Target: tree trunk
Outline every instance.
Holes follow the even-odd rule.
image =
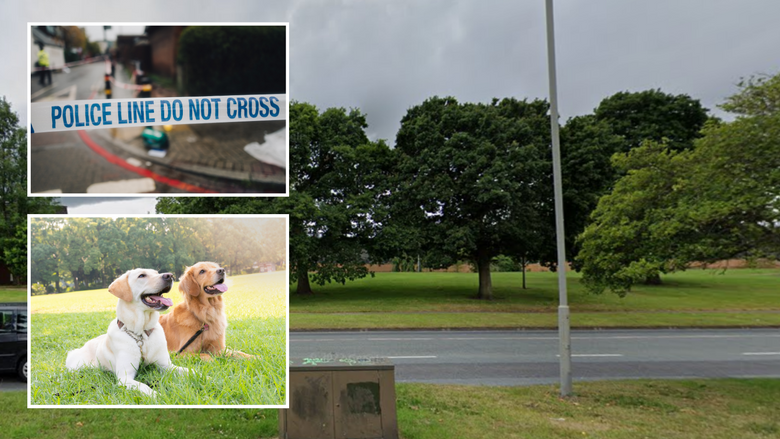
[[[524,256],[522,259],[521,257],[522,275],[522,288],[526,290],[526,260]]]
[[[480,253],[477,259],[477,263],[479,275],[479,289],[477,298],[483,300],[493,300],[492,291],[492,286],[490,268],[490,264],[491,258],[485,253]]]
[[[298,272],[298,280],[297,285],[296,294],[301,295],[312,295],[313,293],[310,286],[308,274],[308,271],[304,269],[300,269]]]
[[[662,281],[661,282],[660,274],[656,273],[656,274],[648,276],[645,280],[644,283],[646,285],[661,285]]]

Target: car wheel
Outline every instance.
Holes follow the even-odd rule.
[[[25,381],[25,383],[28,379],[28,375],[29,371],[28,367],[28,360],[26,357],[20,361],[17,367],[17,374],[20,380]]]

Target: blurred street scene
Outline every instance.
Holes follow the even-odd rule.
[[[48,101],[68,101],[170,97],[211,96],[286,93],[286,29],[282,26],[115,26],[99,26],[80,28],[72,26],[36,26],[31,28],[31,100],[33,104]],[[77,131],[36,133],[33,125],[30,131],[31,192],[71,194],[96,193],[225,193],[284,194],[286,186],[287,148],[287,120],[270,120],[184,125],[151,125],[147,127],[86,129]]]

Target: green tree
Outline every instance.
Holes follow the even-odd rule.
[[[728,123],[712,122],[706,125],[692,150],[674,151],[662,144],[648,142],[624,156],[615,155],[615,165],[627,173],[616,184],[613,192],[602,199],[593,214],[593,220],[581,237],[582,247],[579,257],[583,267],[583,281],[594,293],[608,289],[624,296],[637,282],[665,272],[683,270],[693,261],[708,262],[739,256],[776,256],[780,247],[780,110],[780,76],[751,79],[743,83],[741,92],[727,100],[723,108],[739,115],[735,121]]]
[[[476,264],[479,275],[478,299],[493,299],[489,264],[499,253],[511,256],[529,252],[528,245],[539,234],[544,211],[553,208],[549,198],[551,179],[548,104],[543,101],[494,100],[491,104],[460,104],[452,97],[434,97],[410,109],[402,119],[396,142],[399,180],[394,202],[394,215],[409,227],[420,230],[419,249],[438,252],[452,259],[466,258]]]
[[[0,258],[9,268],[17,284],[26,276],[27,240],[20,240],[18,236],[18,230],[26,228],[27,214],[36,214],[55,213],[58,206],[51,198],[27,198],[27,153],[26,130],[18,126],[18,117],[12,110],[9,102],[3,97],[0,101],[0,246],[3,250]]]
[[[31,276],[28,282],[43,284],[46,290],[53,283],[55,284],[54,291],[58,293],[62,292],[60,284],[60,275],[58,266],[59,252],[54,236],[60,231],[61,219],[43,218],[34,218],[30,221],[32,226],[30,231],[31,237],[30,272]]]
[[[605,122],[609,125],[613,133],[623,137],[624,142],[619,152],[627,153],[630,149],[638,147],[646,140],[664,142],[667,147],[673,150],[690,149],[693,145],[693,141],[701,136],[700,131],[708,119],[707,109],[702,107],[699,101],[683,94],[679,95],[666,94],[658,90],[647,90],[640,92],[620,92],[602,100],[594,113],[597,120]]]
[[[613,133],[606,122],[597,120],[593,115],[572,117],[561,129],[561,162],[566,256],[577,269],[576,259],[579,249],[576,239],[585,229],[590,215],[596,207],[600,198],[612,189],[617,175],[611,162],[611,156],[623,148],[623,141],[621,137]],[[548,208],[542,234],[532,238],[537,242],[530,242],[528,248],[534,250],[521,255],[526,262],[531,258],[554,270],[557,263],[554,210]],[[545,189],[549,203],[554,203],[551,182]]]
[[[274,198],[159,198],[157,206],[158,213],[215,213],[228,214],[289,213],[290,227],[290,273],[292,281],[297,281],[297,294],[312,294],[309,276],[319,285],[333,281],[342,283],[369,275],[365,264],[380,251],[375,248],[379,236],[384,203],[379,201],[387,196],[387,174],[393,163],[392,152],[382,141],[370,142],[365,133],[366,123],[365,116],[357,110],[346,111],[342,108],[331,108],[321,113],[312,104],[291,102],[290,110],[290,196]]]

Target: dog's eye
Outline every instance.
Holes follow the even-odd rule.
[[[145,274],[141,274],[137,277],[140,278],[146,277],[146,276]]]
[[[199,274],[201,274],[205,273],[205,270],[202,269],[202,271],[201,269]]]

